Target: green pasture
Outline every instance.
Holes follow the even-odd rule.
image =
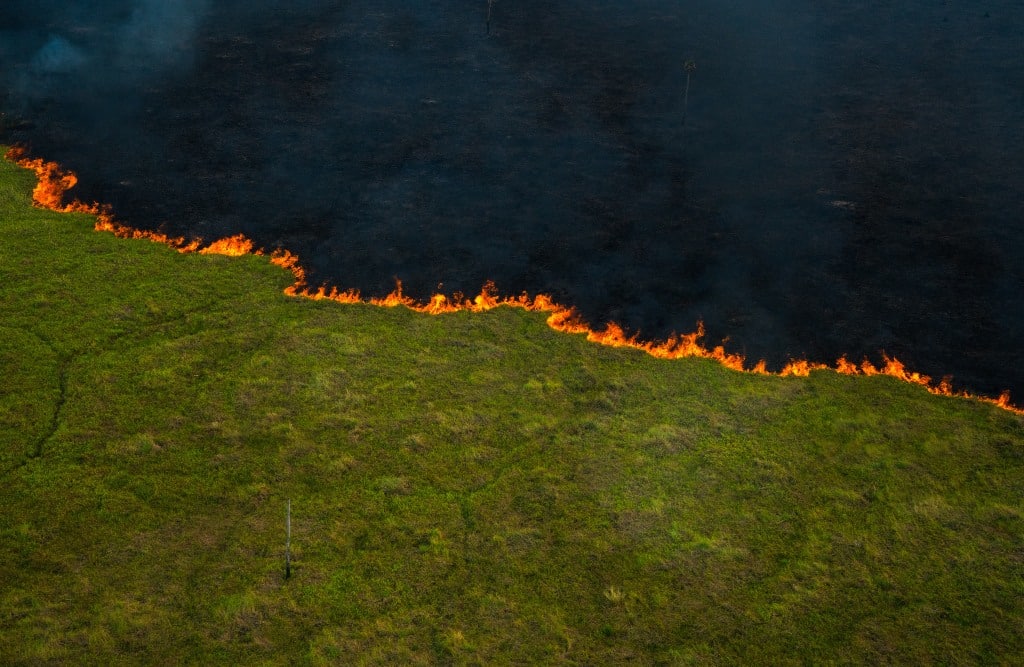
[[[1024,654],[1024,418],[980,402],[936,396],[888,377],[851,377],[820,371],[802,379],[735,373],[705,359],[662,361],[635,350],[603,347],[547,328],[544,314],[504,307],[480,314],[422,315],[403,308],[335,304],[285,296],[291,275],[263,258],[184,255],[159,244],[94,232],[89,215],[56,213],[31,207],[32,173],[0,163],[0,664],[567,664],[1022,664]],[[292,575],[285,579],[285,506],[292,504]]]

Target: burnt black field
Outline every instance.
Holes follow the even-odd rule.
[[[992,394],[1010,388],[1017,404],[1024,399],[1024,7],[1015,1],[797,2],[622,0],[577,1],[495,0],[487,33],[487,1],[115,0],[87,3],[5,0],[0,18],[0,142],[20,144],[79,173],[78,198],[110,203],[121,222],[207,240],[242,232],[264,247],[285,247],[299,253],[314,280],[381,296],[402,279],[406,293],[422,298],[435,291],[474,293],[489,279],[504,293],[549,293],[596,324],[612,319],[650,339],[705,323],[710,341],[777,367],[791,357],[830,362],[841,354],[878,361],[882,350],[933,376],[953,375],[955,386]],[[695,63],[686,96],[686,60]]]

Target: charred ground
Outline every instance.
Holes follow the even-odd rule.
[[[421,299],[437,289],[475,293],[487,279],[506,292],[549,293],[596,323],[613,320],[653,338],[706,323],[710,340],[727,338],[730,349],[778,365],[792,357],[831,362],[841,354],[878,360],[880,349],[931,375],[951,374],[972,391],[1024,395],[1022,194],[1024,139],[1022,132],[1020,9],[1005,1],[962,9],[913,2],[897,12],[874,3],[777,4],[773,10],[717,3],[611,2],[495,2],[491,36],[484,35],[485,4],[426,2],[400,8],[377,2],[207,3],[106,2],[82,12],[14,0],[2,39],[3,137],[75,170],[81,178],[78,196],[110,203],[124,222],[210,239],[242,232],[264,247],[285,246],[301,255],[314,279],[383,296],[400,277],[408,293]],[[683,60],[696,60],[686,132],[682,127]]]

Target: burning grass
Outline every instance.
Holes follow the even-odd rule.
[[[399,281],[395,290],[385,297],[368,299],[369,304],[385,307],[402,306],[416,312],[437,315],[463,311],[480,312],[503,306],[548,313],[547,324],[556,331],[585,335],[589,341],[613,347],[627,347],[641,350],[660,359],[676,359],[694,357],[713,359],[731,370],[766,375],[770,374],[763,359],[750,367],[742,355],[727,352],[723,346],[708,348],[703,345],[704,329],[701,322],[695,332],[671,337],[663,341],[642,341],[635,335],[630,336],[617,324],[609,322],[599,331],[580,319],[573,309],[556,303],[547,295],[508,297],[499,297],[492,282],[484,285],[479,295],[472,299],[459,295],[451,297],[438,293],[422,304],[402,294],[402,287]],[[262,255],[264,251],[255,247],[252,241],[240,234],[204,245],[201,239],[187,239],[127,227],[114,221],[109,208],[97,203],[85,204],[75,199],[65,204],[66,192],[77,184],[77,177],[55,163],[26,157],[21,149],[12,148],[5,157],[36,173],[37,183],[33,191],[33,200],[38,206],[60,212],[85,212],[96,216],[95,230],[111,232],[122,238],[143,238],[169,246],[183,253],[218,254],[236,257],[249,254]],[[777,375],[806,377],[813,370],[827,370],[847,375],[886,375],[924,388],[932,394],[984,401],[1016,414],[1024,414],[1024,409],[1011,405],[1008,391],[995,398],[954,391],[949,377],[935,383],[931,377],[907,369],[903,363],[882,353],[884,364],[879,368],[866,358],[859,365],[841,356],[833,366],[804,360],[793,360],[779,371]],[[290,271],[296,282],[284,289],[287,295],[347,304],[362,303],[363,299],[357,290],[339,290],[336,286],[311,288],[297,256],[279,248],[270,255],[272,262]]]
[[[0,533],[0,662],[417,663],[547,664],[856,662],[863,663],[1012,663],[1021,661],[1020,547],[1024,523],[1019,484],[1024,472],[1024,418],[985,403],[934,396],[897,379],[814,372],[802,377],[735,373],[711,358],[668,362],[632,348],[600,346],[551,330],[545,308],[461,308],[445,317],[424,317],[413,310],[292,298],[299,265],[282,253],[286,273],[237,238],[224,246],[239,257],[185,252],[93,232],[97,218],[31,207],[32,175],[5,162],[0,165],[0,372],[1,501]],[[293,577],[284,580],[284,507],[291,498]]]

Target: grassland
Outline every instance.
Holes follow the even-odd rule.
[[[0,169],[0,662],[7,664],[509,664],[1024,663],[1024,418],[978,402],[936,396],[891,378],[812,373],[807,379],[737,374],[703,358],[664,362],[634,350],[602,347],[547,328],[542,314],[507,308],[434,317],[398,309],[287,298],[291,275],[262,257],[200,256],[93,231],[89,215],[53,213],[30,206],[33,175],[4,161]],[[293,576],[284,579],[285,500],[292,499]]]

